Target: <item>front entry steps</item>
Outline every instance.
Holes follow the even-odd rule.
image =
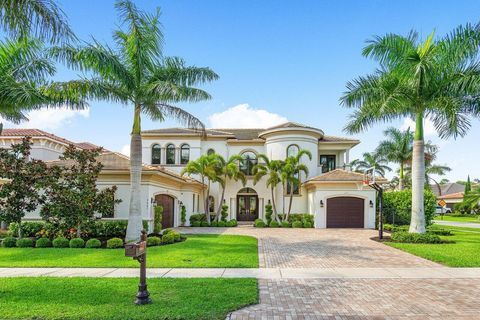
[[[255,224],[254,223],[253,221],[238,221],[238,227],[251,227]]]

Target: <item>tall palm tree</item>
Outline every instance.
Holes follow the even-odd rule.
[[[239,181],[240,180],[245,187],[246,181],[246,175],[240,169],[238,163],[243,160],[242,156],[238,155],[234,155],[226,160],[220,155],[216,153],[217,163],[217,167],[216,180],[220,185],[222,189],[221,196],[216,215],[216,219],[219,220],[225,195],[226,185],[229,180]]]
[[[78,69],[90,71],[93,75],[92,79],[78,79],[78,86],[93,98],[102,99],[133,106],[133,125],[131,133],[130,156],[130,170],[131,186],[129,219],[126,238],[127,241],[139,239],[142,226],[140,192],[142,151],[141,132],[141,115],[143,114],[154,120],[162,121],[167,117],[173,118],[192,128],[204,130],[204,124],[194,116],[173,104],[181,101],[194,102],[210,99],[210,94],[193,86],[217,79],[218,77],[211,69],[189,66],[180,58],[163,57],[163,35],[159,26],[160,9],[154,14],[142,12],[129,0],[120,0],[115,5],[120,17],[124,29],[114,31],[115,50],[96,41],[81,47],[66,46],[52,50],[53,55]]]
[[[404,178],[405,178],[404,174],[405,166],[411,158],[413,146],[413,134],[408,127],[407,131],[402,131],[392,127],[391,127],[384,131],[384,134],[387,138],[387,140],[381,141],[379,145],[376,150],[376,153],[384,157],[389,161],[395,163],[399,165],[399,172],[398,189],[403,191],[405,183]]]
[[[310,160],[313,158],[309,150],[302,149],[295,155],[287,157],[283,166],[281,174],[282,180],[289,190],[289,204],[287,213],[285,219],[287,222],[291,211],[295,186],[300,187],[301,181],[301,176],[303,172],[307,178],[308,177],[309,171],[307,166],[301,163],[302,158],[305,156]]]
[[[380,175],[381,177],[385,176],[386,171],[391,171],[392,169],[388,166],[388,162],[385,157],[380,154],[376,153],[370,153],[366,152],[368,153],[363,153],[363,159],[356,159],[351,162],[351,164],[354,169],[354,171],[363,173],[366,169],[374,168],[375,175]]]
[[[47,40],[53,43],[75,39],[75,36],[68,23],[64,13],[53,0],[2,0],[0,3],[0,27],[4,29],[12,38],[18,39],[32,36],[42,40]]]
[[[195,176],[199,176],[201,181],[203,185],[206,185],[206,188],[203,188],[204,210],[206,217],[207,222],[210,223],[210,218],[209,209],[210,205],[209,201],[211,184],[218,181],[219,169],[219,160],[217,154],[213,154],[209,155],[201,155],[198,159],[189,161],[181,173],[183,175]]]
[[[274,219],[278,222],[280,222],[276,206],[275,195],[275,190],[278,184],[282,182],[281,174],[284,162],[280,160],[271,160],[265,155],[259,153],[258,159],[263,162],[255,165],[253,169],[254,177],[253,182],[255,186],[263,177],[267,176],[266,183],[267,188],[270,188],[271,194],[272,207],[274,215]]]
[[[462,136],[466,134],[470,126],[469,116],[480,116],[480,108],[478,94],[480,86],[480,65],[478,58],[480,39],[480,25],[467,25],[459,27],[443,38],[435,39],[433,32],[423,41],[419,40],[417,32],[412,31],[406,36],[390,34],[373,38],[363,50],[363,56],[375,59],[379,64],[379,69],[373,74],[357,78],[347,84],[347,92],[340,98],[343,106],[356,108],[344,130],[350,133],[358,133],[379,122],[385,122],[409,117],[415,120],[415,126],[412,159],[413,166],[412,179],[412,210],[410,232],[425,233],[424,195],[423,191],[425,179],[425,161],[424,124],[425,118],[430,118],[442,138]]]

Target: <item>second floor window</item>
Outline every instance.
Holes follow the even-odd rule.
[[[258,162],[257,157],[255,153],[250,151],[247,151],[242,154],[243,159],[240,163],[240,169],[245,175],[249,176],[253,175],[253,168]]]
[[[336,169],[336,156],[334,155],[321,155],[320,158],[320,164],[322,167],[322,173],[325,173],[333,170]]]
[[[161,149],[160,145],[156,144],[152,146],[152,150],[151,163],[154,164],[160,164],[161,162]]]
[[[185,144],[181,146],[180,159],[180,163],[182,164],[186,164],[189,162],[190,154],[190,149],[189,145]]]
[[[175,164],[175,146],[172,144],[168,144],[166,148],[166,164]]]

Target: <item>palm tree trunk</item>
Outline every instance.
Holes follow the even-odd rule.
[[[224,198],[225,194],[225,187],[227,186],[223,186],[222,188],[222,192],[220,201],[218,207],[216,215],[216,221],[220,221],[220,216],[223,205]]]
[[[293,182],[290,190],[289,198],[290,196],[289,203],[288,211],[287,213],[286,220],[287,222],[291,211],[291,210],[293,199]]]
[[[409,232],[416,233],[425,233],[424,197],[425,175],[425,163],[423,127],[423,113],[418,113],[416,117],[416,128],[413,146],[412,165],[412,203],[411,222]]]
[[[404,190],[404,163],[402,162],[400,163],[399,178],[399,182],[398,189],[401,190],[399,191]]]
[[[141,110],[140,106],[136,104],[134,114],[134,121],[131,135],[130,154],[130,185],[131,183],[129,214],[126,236],[126,242],[137,241],[140,239],[140,235],[143,228],[141,208],[141,183],[142,157],[141,134],[141,117],[140,119]]]
[[[210,224],[210,220],[209,205],[210,187],[210,180],[209,180],[206,193],[205,204],[205,208],[206,220],[208,224]]]
[[[275,220],[280,223],[280,219],[279,219],[276,207],[274,192],[274,188],[272,186],[271,190],[272,202],[272,206]]]

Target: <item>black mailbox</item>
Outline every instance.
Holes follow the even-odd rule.
[[[135,258],[140,256],[144,254],[145,253],[146,245],[146,241],[140,241],[142,242],[134,243],[130,243],[125,245],[125,256],[128,257],[133,257]]]

